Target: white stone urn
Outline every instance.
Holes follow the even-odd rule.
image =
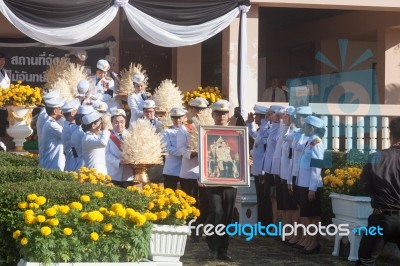
[[[162,225],[154,224],[152,230],[150,242],[150,252],[149,259],[155,262],[162,262],[160,261],[169,262],[180,262],[180,257],[184,255],[187,237],[190,233],[189,227],[186,225],[179,226],[169,225]]]
[[[15,151],[23,151],[23,144],[26,140],[26,138],[30,136],[33,132],[32,128],[30,126],[32,118],[32,111],[35,107],[15,106],[6,106],[8,113],[9,128],[7,130],[7,134],[12,137],[15,144]]]

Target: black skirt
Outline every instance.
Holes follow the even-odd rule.
[[[316,198],[312,201],[309,201],[308,197],[308,193],[309,191],[308,187],[299,187],[300,191],[300,217],[320,217],[321,215],[321,208],[322,192],[322,188],[318,188],[315,194]]]

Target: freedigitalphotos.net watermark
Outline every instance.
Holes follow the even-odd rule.
[[[245,236],[248,242],[256,236],[266,236],[281,237],[283,241],[289,236],[297,236],[299,232],[303,235],[313,236],[319,234],[323,236],[327,235],[332,236],[339,234],[339,236],[347,236],[351,233],[358,235],[383,235],[383,228],[379,226],[374,226],[370,227],[362,226],[351,229],[349,224],[330,224],[324,227],[319,221],[318,225],[312,224],[306,226],[296,222],[293,224],[284,224],[280,222],[277,224],[270,224],[266,226],[262,225],[259,221],[257,224],[241,224],[236,222],[227,225],[219,224],[215,226],[211,224],[202,224],[192,225],[196,220],[191,220],[188,225],[190,230],[198,236],[202,233],[207,236],[211,236],[215,234],[219,236],[222,236],[226,234],[230,236]]]

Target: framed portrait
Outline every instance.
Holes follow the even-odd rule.
[[[199,132],[199,165],[200,183],[209,186],[250,186],[250,173],[248,161],[249,155],[248,131],[247,127],[213,126],[201,126]]]

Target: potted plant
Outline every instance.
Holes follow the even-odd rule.
[[[193,205],[196,203],[195,199],[181,190],[173,190],[168,188],[164,189],[163,187],[156,184],[144,185],[142,191],[136,187],[129,187],[128,190],[138,191],[149,199],[146,213],[145,214],[154,224],[152,229],[150,241],[150,250],[149,259],[153,261],[162,261],[179,262],[180,258],[184,253],[187,237],[190,233],[189,227],[184,224],[192,219],[196,219],[200,215],[200,211]]]
[[[6,107],[8,111],[9,128],[7,130],[7,134],[12,137],[17,151],[22,151],[25,138],[29,137],[34,132],[30,126],[32,115],[32,111],[35,106],[41,103],[41,90],[37,87],[31,87],[28,85],[23,85],[21,81],[19,81],[15,84],[11,84],[10,87],[0,91],[0,107]]]

